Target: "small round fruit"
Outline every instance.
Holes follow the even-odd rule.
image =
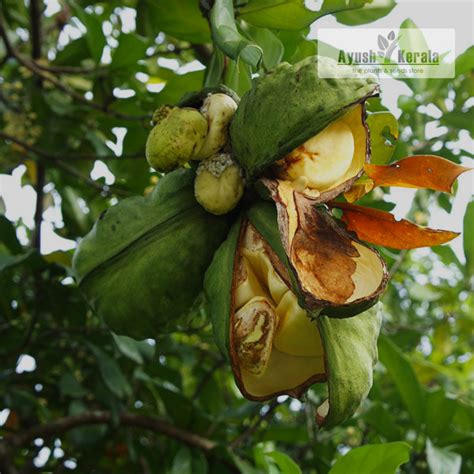
[[[228,140],[228,126],[237,108],[237,104],[231,97],[226,94],[220,93],[211,94],[205,99],[200,111],[208,121],[209,125],[209,130],[202,146],[197,152],[193,158],[196,160],[200,160],[208,158],[218,152],[224,147]]]
[[[189,162],[197,151],[201,148],[207,134],[208,126],[207,120],[198,110],[191,108],[183,108],[164,106],[154,113],[153,119],[156,124],[149,134],[146,144],[146,157],[150,166],[156,170],[162,172],[170,171]]]
[[[194,187],[195,196],[198,202],[209,212],[216,215],[220,215],[225,214],[234,209],[242,197],[244,190],[244,182],[241,169],[232,159],[229,154],[221,153],[213,156],[201,162],[196,172],[196,177]]]

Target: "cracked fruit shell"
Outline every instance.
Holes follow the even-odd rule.
[[[329,426],[342,422],[352,415],[371,387],[373,366],[377,359],[377,348],[376,344],[381,322],[381,314],[377,306],[353,318],[334,319],[306,309],[301,306],[293,289],[291,270],[285,262],[282,248],[274,249],[258,230],[250,214],[234,225],[227,239],[218,250],[206,274],[205,289],[209,302],[216,343],[224,355],[229,359],[238,387],[247,399],[262,401],[283,394],[299,398],[313,383],[327,383],[329,397],[317,410],[317,420],[320,425]]]
[[[326,57],[312,56],[294,65],[282,63],[273,70],[254,81],[252,88],[243,96],[230,127],[230,134],[233,153],[235,158],[245,170],[249,178],[255,178],[272,165],[305,144],[307,148],[313,148],[325,150],[331,145],[331,140],[318,139],[319,143],[307,143],[332,123],[378,92],[378,85],[370,78],[337,78],[337,70],[335,61]],[[350,146],[351,140],[356,141],[361,133],[350,130],[358,116],[348,118],[333,131],[343,138],[345,144]],[[326,176],[320,184],[327,185],[332,176]],[[361,106],[356,115],[361,116],[363,111]]]
[[[281,260],[285,261],[292,277],[293,286],[299,298],[299,302],[306,308],[334,317],[350,317],[358,314],[375,304],[387,285],[388,275],[386,264],[377,251],[359,240],[352,234],[346,231],[344,225],[329,214],[325,206],[315,206],[311,199],[307,199],[304,195],[293,192],[288,202],[277,202],[276,206],[269,202],[263,202],[248,211],[252,221],[257,229],[278,253]]]
[[[161,178],[152,193],[145,197],[132,197],[123,200],[103,213],[92,229],[79,244],[73,259],[73,270],[80,288],[93,309],[99,314],[114,332],[140,339],[156,337],[159,332],[173,329],[181,316],[186,314],[202,289],[204,274],[216,249],[224,240],[228,227],[227,220],[206,213],[195,200],[193,191],[194,171],[181,169],[173,172]]]

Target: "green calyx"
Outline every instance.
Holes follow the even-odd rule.
[[[202,289],[204,274],[216,249],[225,237],[228,227],[227,220],[206,213],[196,201],[193,194],[194,171],[190,170],[177,170],[160,179],[155,189],[149,196],[127,198],[105,212],[81,242],[74,255],[73,264],[74,274],[81,290],[96,313],[101,316],[114,332],[140,339],[156,337],[159,332],[173,329],[181,316],[185,315]]]
[[[283,63],[254,82],[252,89],[243,96],[230,127],[231,147],[236,160],[244,169],[250,178],[254,178],[271,165],[284,157],[321,131],[332,122],[349,110],[353,106],[363,101],[377,92],[377,85],[373,80],[364,78],[328,78],[337,74],[336,63],[329,58],[314,56],[306,59],[294,65]]]

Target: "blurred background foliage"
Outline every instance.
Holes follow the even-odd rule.
[[[0,200],[0,472],[59,472],[228,473],[396,473],[470,473],[474,472],[473,343],[474,206],[469,204],[464,220],[464,259],[449,246],[407,253],[382,251],[390,266],[393,280],[383,299],[385,319],[372,391],[353,419],[332,430],[316,431],[313,408],[325,396],[320,387],[313,389],[300,401],[280,397],[269,403],[260,404],[243,400],[213,340],[204,305],[190,315],[189,326],[174,334],[140,342],[111,334],[87,308],[70,275],[71,251],[42,252],[40,226],[48,209],[60,212],[53,232],[75,243],[89,230],[101,212],[125,196],[148,192],[157,180],[144,160],[144,146],[153,110],[207,84],[224,82],[242,94],[249,88],[252,75],[262,73],[282,61],[295,62],[317,52],[317,41],[308,38],[310,25],[325,15],[334,15],[341,25],[369,24],[398,8],[394,1],[325,0],[318,11],[308,9],[302,0],[283,1],[253,0],[236,2],[236,22],[229,38],[213,24],[213,38],[227,55],[213,44],[207,13],[210,2],[194,0],[52,1],[0,1],[0,173],[21,173],[21,186],[34,188],[37,196],[34,225],[7,219],[8,209]],[[474,48],[470,48],[456,58],[456,79],[405,80],[407,93],[398,97],[400,138],[394,147],[393,160],[415,153],[436,153],[457,163],[473,157],[472,151],[457,145],[460,136],[473,140]],[[437,207],[451,213],[453,196],[423,190],[415,193],[408,217],[424,225]],[[363,198],[365,204],[390,210],[396,205],[382,189]],[[370,104],[371,112],[387,110],[379,99]],[[431,125],[441,130],[434,139],[427,139],[426,131]]]

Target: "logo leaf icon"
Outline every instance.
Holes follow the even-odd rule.
[[[386,38],[385,39],[382,35],[378,35],[377,41],[378,43],[379,48],[382,50],[386,50],[389,44]]]
[[[390,40],[394,40],[395,38],[395,34],[393,30],[392,31],[391,30],[387,36],[388,39]]]

